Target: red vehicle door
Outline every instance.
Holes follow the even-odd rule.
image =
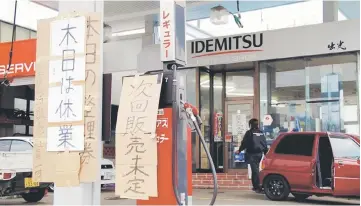
[[[353,139],[346,135],[338,134],[328,134],[333,152],[334,157],[333,172],[333,188],[335,196],[360,196],[360,146]]]

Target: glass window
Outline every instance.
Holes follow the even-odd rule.
[[[13,152],[17,152],[32,151],[33,147],[27,142],[19,140],[13,140],[12,142],[10,151]]]
[[[14,109],[21,110],[25,112],[26,112],[27,100],[19,98],[15,98],[14,101]],[[15,125],[13,126],[14,130],[14,134],[18,133],[21,134],[25,134],[26,132],[26,126],[24,125]]]
[[[359,158],[360,156],[360,148],[358,144],[354,141],[348,137],[337,136],[335,135],[330,135],[330,142],[331,144],[334,157],[339,158]]]
[[[19,110],[26,111],[26,106],[27,102],[26,99],[16,98],[14,100],[14,108]]]
[[[16,29],[16,40],[23,40],[30,39],[30,30],[17,26]]]
[[[33,135],[33,126],[29,126],[29,135]]]
[[[226,131],[226,142],[228,150],[228,165],[229,169],[245,169],[248,167],[245,161],[245,156],[243,151],[238,155],[234,152],[239,150],[239,148],[246,132],[249,128],[248,122],[253,116],[253,101],[226,101],[226,116],[227,120]]]
[[[265,125],[261,120],[261,126],[267,138],[272,139],[276,138],[280,132],[297,131],[325,131],[340,132],[354,134],[358,134],[358,130],[357,79],[357,64],[356,55],[350,54],[344,55],[332,55],[319,57],[292,59],[283,60],[261,63],[260,80],[260,114],[262,121],[264,116],[268,114],[272,116],[273,122],[269,125]]]
[[[226,97],[253,97],[254,95],[254,80],[253,76],[254,72],[252,69],[251,71],[233,72],[227,72],[226,75]]]
[[[30,111],[29,109],[30,113],[30,120],[34,120],[34,100],[30,100]]]
[[[314,143],[314,135],[298,134],[293,134],[291,135],[287,135],[283,137],[277,146],[275,150],[275,153],[280,154],[297,155],[304,156],[312,156],[313,147]]]
[[[7,23],[1,22],[0,23],[0,38],[1,42],[11,42],[12,40],[12,25]]]
[[[30,38],[32,39],[36,39],[37,37],[37,32],[33,31],[30,31]]]
[[[0,152],[5,152],[10,151],[11,140],[0,140]]]
[[[214,161],[216,168],[222,169],[223,167],[223,159],[224,155],[223,146],[223,139],[222,129],[223,131],[222,125],[224,112],[223,111],[223,93],[222,74],[220,73],[216,73],[213,77],[213,92],[214,112],[212,117],[213,119],[213,130],[212,132],[214,143],[213,149],[214,153]]]
[[[26,126],[24,125],[15,125],[13,126],[14,130],[14,134],[18,133],[19,134],[25,134],[26,132]]]
[[[210,148],[210,138],[211,134],[210,121],[210,76],[208,72],[201,70],[200,71],[200,115],[203,123],[201,126],[201,130],[206,142],[207,146],[205,147]],[[203,169],[209,169],[209,162],[207,156],[203,147],[200,142],[200,168]]]
[[[278,136],[280,132],[286,132],[291,131],[296,128],[301,131],[304,131],[304,126],[303,122],[305,111],[305,78],[304,63],[303,59],[291,59],[287,60],[283,60],[266,63],[261,63],[260,84],[260,109],[261,127],[268,139],[274,139]],[[265,115],[271,115],[273,120],[271,124],[264,124],[263,119]]]
[[[342,55],[314,58],[308,59],[305,70],[306,80],[306,103],[305,124],[307,131],[316,131],[347,132],[352,132],[349,127],[353,125],[358,127],[357,114],[357,103],[358,99],[357,94],[357,85],[356,56],[347,54],[348,55]],[[345,127],[345,123],[348,127],[349,131]]]

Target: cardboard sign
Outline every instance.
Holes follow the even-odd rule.
[[[97,110],[101,109],[97,103],[102,96],[98,95],[100,91],[99,82],[100,56],[99,50],[101,42],[99,37],[101,14],[95,13],[82,14],[76,13],[62,14],[55,18],[38,21],[37,38],[36,69],[35,82],[36,86],[35,95],[34,121],[33,178],[35,182],[53,182],[60,187],[79,186],[80,182],[93,182],[99,178],[100,157],[96,154],[100,149],[97,132],[101,129],[94,124],[95,120],[100,121]],[[63,93],[69,93],[75,90],[75,86],[82,91],[72,95],[65,95],[63,101],[65,107],[59,108],[57,117],[48,110],[57,104],[62,105],[57,101],[61,95],[51,97],[49,88],[63,89]],[[80,97],[77,108],[68,108],[73,105],[69,101]],[[62,126],[66,123],[68,133],[60,132],[54,128]],[[69,140],[66,146],[56,138],[59,133],[63,135],[61,141]],[[57,34],[52,31],[65,25],[64,29]],[[70,33],[79,28],[78,35]],[[74,139],[75,143],[70,140],[70,135]],[[62,34],[64,38],[55,38]],[[77,42],[71,46],[69,42]],[[71,72],[72,68],[78,72]],[[63,145],[63,149],[56,148]],[[68,23],[74,23],[68,27]],[[61,41],[56,44],[57,39]]]
[[[150,197],[158,197],[157,182],[157,141],[156,126],[161,123],[165,125],[164,123],[157,121],[157,117],[162,80],[162,74],[157,75],[153,75],[130,77],[124,77],[120,100],[118,115],[116,129],[116,184],[115,193],[122,198],[137,199],[147,200]]]

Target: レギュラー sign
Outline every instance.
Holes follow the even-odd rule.
[[[198,40],[191,42],[191,52],[192,58],[195,58],[205,56],[211,56],[225,54],[233,53],[254,52],[263,51],[262,47],[263,43],[263,33],[256,33],[252,34],[248,34],[212,39]]]

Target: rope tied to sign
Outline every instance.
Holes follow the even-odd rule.
[[[13,54],[13,50],[14,42],[16,38],[16,25],[17,7],[17,0],[15,0],[15,4],[13,20],[12,36],[11,47],[9,53],[9,60],[8,67],[5,71],[4,78],[2,82],[1,81],[1,85],[10,86],[10,83],[8,79],[7,78],[10,67],[12,62]]]

